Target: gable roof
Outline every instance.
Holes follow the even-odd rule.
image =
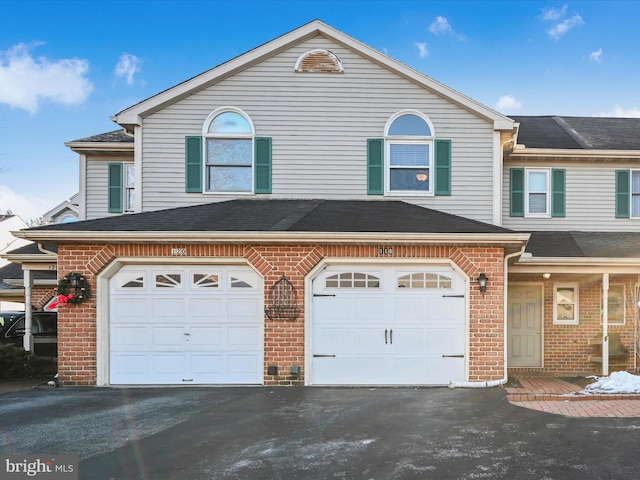
[[[583,117],[545,116],[511,116],[519,125],[517,143],[528,148],[553,149],[612,150],[640,150],[640,118]]]
[[[509,118],[448,87],[425,75],[331,27],[317,19],[220,65],[164,91],[116,114],[113,120],[131,131],[133,126],[141,124],[143,117],[209,86],[296,44],[318,35],[321,35],[346,47],[431,91],[492,122],[495,129],[504,130],[513,130],[513,121]]]
[[[248,243],[254,241],[288,242],[317,241],[349,243],[368,241],[414,240],[418,242],[437,241],[449,243],[466,241],[522,243],[529,235],[481,222],[399,201],[297,200],[257,200],[241,199],[200,205],[81,221],[75,223],[48,225],[20,231],[16,234],[32,240],[46,240],[71,243],[81,243],[88,240],[116,242],[149,241],[158,243],[172,241],[226,241]]]

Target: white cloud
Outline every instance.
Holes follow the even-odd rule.
[[[543,10],[541,17],[542,21],[556,21],[565,16],[568,8],[566,4],[559,9],[549,8]]]
[[[498,101],[496,105],[496,110],[501,111],[509,110],[511,111],[520,109],[522,103],[516,99],[513,95],[503,95]]]
[[[602,112],[599,114],[595,114],[592,116],[599,117],[609,117],[632,118],[640,118],[640,107],[632,107],[628,109],[624,109],[617,104],[612,111],[608,112]]]
[[[598,63],[602,63],[602,57],[603,53],[602,48],[592,52],[591,53],[589,57],[592,62]]]
[[[12,47],[7,52],[0,52],[0,103],[4,103],[14,108],[19,108],[34,113],[38,110],[41,101],[46,100],[66,105],[80,104],[85,101],[93,90],[93,85],[86,77],[89,67],[88,61],[80,59],[63,59],[51,61],[44,57],[33,58],[31,50],[39,44],[26,45],[21,43]]]
[[[19,216],[25,221],[38,218],[52,208],[51,202],[39,197],[30,195],[26,196],[16,192],[6,185],[0,185],[0,204],[4,209],[8,209]]]
[[[555,25],[549,30],[547,32],[548,35],[555,40],[559,40],[563,36],[570,30],[576,26],[584,24],[582,17],[578,14],[574,14],[574,15],[567,19]]]
[[[429,32],[437,36],[442,35],[447,35],[452,36],[460,40],[465,40],[465,36],[461,34],[456,33],[450,24],[447,18],[438,15],[428,28]]]
[[[134,55],[126,53],[122,53],[116,66],[114,72],[117,77],[126,77],[126,81],[128,85],[132,85],[134,82],[134,75],[141,71],[141,60]]]
[[[423,42],[416,42],[414,45],[416,46],[419,52],[420,59],[421,58],[426,58],[430,53],[428,49],[427,44]]]

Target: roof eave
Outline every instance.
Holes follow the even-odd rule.
[[[105,152],[114,153],[134,153],[134,143],[110,142],[78,142],[72,141],[70,142],[65,142],[64,145],[77,153]]]
[[[202,242],[244,244],[256,243],[283,244],[299,243],[350,244],[390,244],[394,243],[413,244],[482,244],[519,245],[527,242],[530,235],[526,233],[406,233],[380,232],[293,232],[289,231],[277,232],[251,232],[239,231],[217,232],[185,231],[163,232],[99,231],[72,231],[22,230],[13,235],[34,241],[43,241],[55,243],[128,243],[135,242],[158,243],[178,243],[189,244]]]
[[[614,150],[562,149],[540,148],[527,148],[521,144],[517,144],[508,156],[512,159],[538,159],[559,158],[565,160],[583,160],[596,159],[601,160],[606,159],[623,160],[628,159],[636,161],[640,158],[640,150]]]

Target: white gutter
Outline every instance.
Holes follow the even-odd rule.
[[[43,230],[23,230],[10,232],[15,236],[38,242],[83,243],[91,242],[112,243],[132,243],[136,242],[169,243],[181,242],[186,243],[214,242],[243,244],[250,243],[306,243],[357,244],[367,243],[374,244],[397,242],[423,244],[427,243],[446,244],[475,244],[479,243],[498,244],[521,244],[529,240],[529,233],[497,233],[489,234],[463,233],[459,234],[441,233],[405,233],[371,232],[360,233],[348,232],[293,232],[289,231],[273,232],[247,232],[243,231],[225,232],[197,231],[163,231],[159,232],[139,231],[101,231]]]
[[[450,381],[449,388],[479,388],[494,387],[503,385],[508,381],[507,348],[507,333],[508,311],[507,307],[508,297],[508,261],[512,258],[523,255],[526,245],[523,245],[520,251],[509,254],[504,258],[503,275],[504,294],[503,303],[503,313],[504,317],[503,322],[503,343],[504,341],[503,352],[504,376],[502,379],[482,382],[482,381],[473,382],[469,381],[463,382]]]

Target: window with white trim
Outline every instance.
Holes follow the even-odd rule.
[[[608,292],[608,323],[622,325],[625,323],[626,302],[625,291],[625,284],[610,284]]]
[[[434,134],[433,129],[428,118],[416,111],[403,111],[393,116],[389,121],[385,130],[386,150],[385,160],[386,164],[385,187],[386,192],[392,194],[433,194],[433,176]]]
[[[452,288],[452,280],[450,276],[444,275],[439,273],[419,272],[403,275],[398,277],[397,284],[398,288],[423,289],[448,289]]]
[[[549,216],[550,208],[550,169],[526,169],[526,181],[525,210],[527,216]]]
[[[631,170],[631,218],[640,218],[640,170]]]
[[[342,272],[344,273],[335,274],[327,277],[325,281],[325,288],[380,288],[380,277],[362,272]]]
[[[225,108],[213,112],[208,118],[204,125],[203,134],[205,142],[205,191],[223,193],[253,193],[253,150],[254,128],[251,119],[243,112],[238,109]]]
[[[575,325],[579,324],[579,289],[578,284],[554,284],[554,311],[553,324],[562,324]]]

